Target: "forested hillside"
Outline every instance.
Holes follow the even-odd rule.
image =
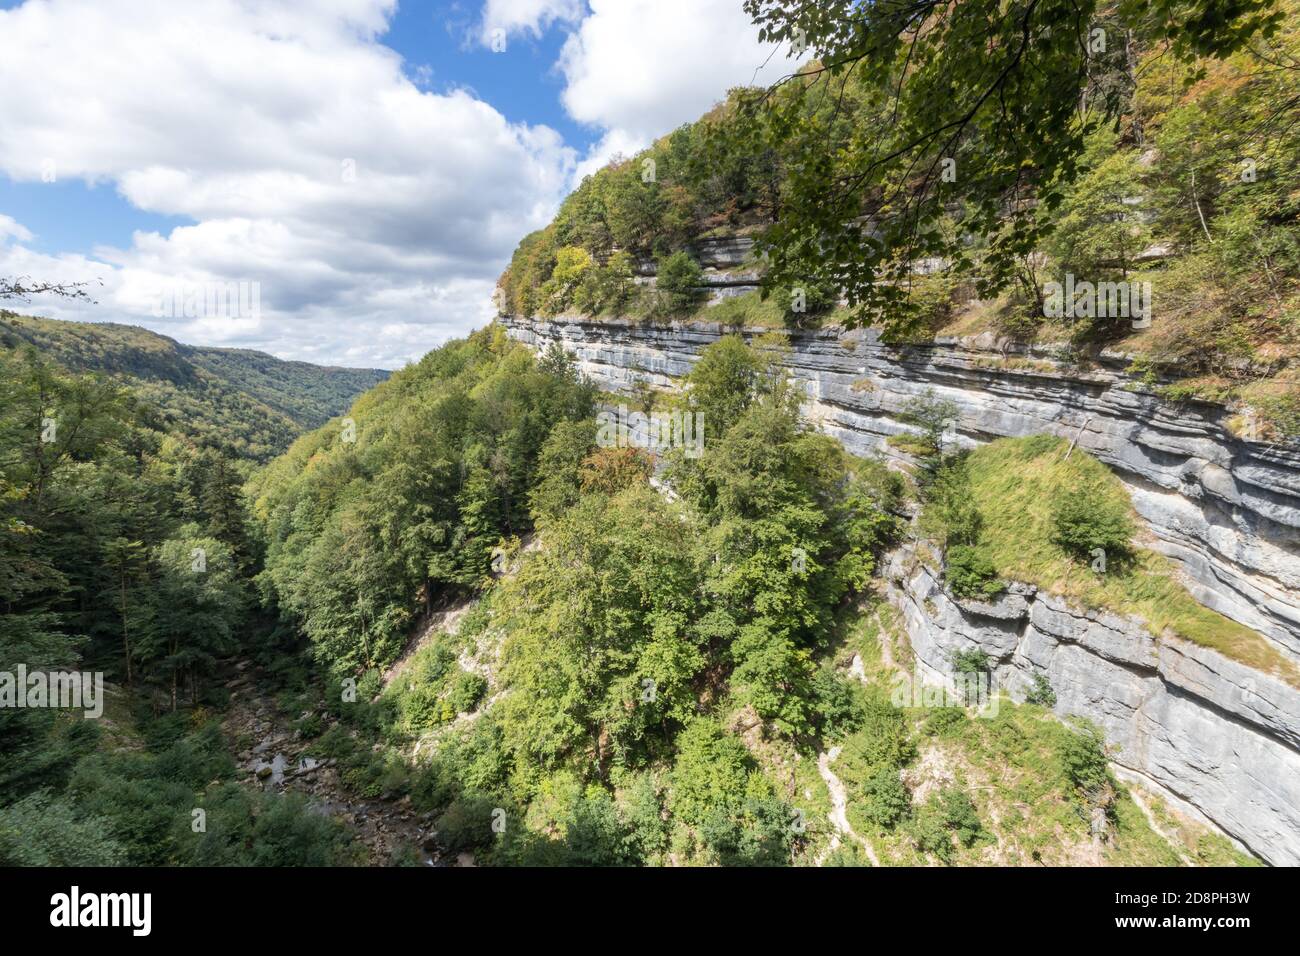
[[[872,582],[879,554],[903,538],[910,500],[962,524],[971,544],[1017,533],[1001,519],[952,516],[972,506],[953,484],[964,459],[942,444],[943,406],[917,405],[931,442],[913,479],[850,455],[799,421],[797,396],[772,358],[730,337],[707,349],[677,396],[645,396],[657,413],[704,413],[709,436],[699,457],[668,450],[653,485],[653,461],[639,448],[599,438],[590,392],[558,349],[537,360],[491,328],[434,352],[357,402],[355,443],[333,425],[305,437],[250,485],[267,550],[260,586],[290,625],[305,631],[324,682],[298,679],[286,706],[315,759],[334,761],[347,799],[399,801],[432,822],[424,853],[496,864],[758,864],[1026,862],[1172,862],[1180,852],[1151,830],[1131,797],[1106,770],[1104,746],[1094,731],[1052,719],[1046,697],[1020,707],[1003,698],[996,721],[972,720],[962,708],[890,702],[908,647]],[[1240,862],[1224,841],[1188,824],[1186,844],[1203,861]],[[998,573],[983,551],[970,548],[972,587],[993,587]],[[1113,820],[1111,842],[1092,845],[1088,821],[1099,812]],[[1004,765],[992,778],[984,769],[992,752]],[[1053,560],[1069,565],[1069,552],[1051,545]],[[407,846],[395,858],[414,863],[417,848]],[[988,664],[973,657],[962,665],[979,673]],[[1079,468],[1101,468],[1077,454]]]
[[[259,607],[252,579],[261,567],[261,537],[249,522],[243,488],[250,467],[287,446],[307,425],[319,424],[387,373],[289,364],[258,353],[188,347],[137,327],[34,320],[5,313],[0,328],[0,668],[6,675],[73,668],[106,680],[94,720],[53,709],[0,708],[0,862],[8,864],[331,863],[352,859],[337,824],[306,812],[302,800],[261,794],[235,781],[236,767],[213,712],[228,703],[224,673],[235,659],[295,645],[274,634],[274,615]],[[211,816],[211,838],[193,827],[196,806]]]
[[[26,344],[0,352],[0,668],[6,674],[75,669],[105,680],[93,720],[69,710],[0,708],[0,860],[7,864],[310,863],[345,860],[348,854],[335,824],[304,812],[301,801],[274,799],[240,786],[210,708],[226,703],[220,672],[233,657],[271,648],[269,621],[257,605],[250,579],[260,565],[261,544],[248,522],[242,489],[247,460],[232,456],[246,430],[223,431],[221,418],[208,418],[198,430],[175,425],[176,407],[167,412],[152,405],[150,384],[167,383],[163,394],[200,403],[209,390],[190,391],[185,376],[194,372],[171,348],[162,349],[144,379],[68,371],[43,351]],[[143,334],[104,360],[141,374],[141,354],[170,340]],[[206,832],[193,828],[196,806],[216,825]]]
[[[918,496],[950,531],[953,588],[994,588],[1003,557],[991,543],[1018,533],[993,512],[970,518],[940,405],[917,405],[928,444],[911,479],[857,458],[799,422],[798,400],[772,356],[730,336],[705,352],[678,396],[644,396],[656,412],[703,415],[708,436],[698,457],[673,448],[655,465],[643,450],[599,435],[594,392],[557,349],[538,358],[493,327],[438,349],[359,398],[347,416],[303,437],[242,489],[231,460],[151,427],[147,407],[119,383],[59,371],[31,351],[5,357],[2,441],[5,509],[0,667],[72,667],[106,674],[105,716],[95,721],[55,710],[0,710],[0,860],[23,863],[417,863],[469,858],[493,864],[756,864],[1052,862],[1171,862],[1189,851],[1203,861],[1240,861],[1224,841],[1182,821],[1177,848],[1151,830],[1131,796],[1107,772],[1101,738],[1051,718],[1044,699],[1019,707],[1004,699],[995,721],[972,720],[962,708],[891,702],[891,688],[910,651],[872,582],[880,554],[906,534],[904,519]],[[250,729],[250,678],[292,732],[301,766],[322,779],[306,798],[285,780],[264,790]],[[428,823],[399,843],[355,840],[363,818],[406,828],[413,813]],[[1099,812],[1110,818],[1110,840],[1098,849],[1088,827]],[[310,809],[319,800],[366,809],[332,819]],[[990,753],[1004,769],[987,777]]]
[[[188,346],[139,327],[102,323],[77,323],[27,317],[4,311],[0,316],[0,350],[17,351],[25,344],[37,348],[44,357],[70,372],[99,372],[121,378],[159,414],[161,427],[230,449],[238,457],[262,462],[285,450],[301,431],[317,427],[346,408],[350,400],[388,376],[383,370],[335,368],[282,360],[250,350]]]
[[[1060,343],[1082,359],[1104,346],[1130,355],[1133,368],[1175,400],[1191,396],[1250,405],[1273,438],[1300,433],[1300,125],[1294,122],[1300,62],[1300,17],[1292,0],[1267,8],[1277,32],[1256,34],[1230,55],[1192,55],[1198,40],[1149,11],[1145,20],[1124,6],[1099,10],[1084,39],[1056,51],[1047,8],[1029,5],[1024,20],[1042,61],[1028,68],[1021,86],[959,115],[1000,62],[949,32],[1003,28],[983,4],[969,4],[951,20],[924,3],[913,9],[878,4],[854,31],[835,28],[853,18],[847,7],[752,0],[775,36],[790,38],[796,29],[844,55],[829,65],[812,62],[775,90],[738,90],[709,114],[585,179],[549,226],[523,239],[501,280],[499,305],[504,314],[550,316],[567,313],[797,327],[826,323],[878,325],[893,342],[990,332],[1006,340]],[[1063,316],[1048,283],[1150,283],[1149,323],[1090,307]],[[755,236],[754,258],[733,269],[732,280],[762,282],[762,291],[723,299],[701,279],[701,241],[726,236]],[[1082,77],[1060,76],[1081,55]],[[1083,84],[1082,98],[1049,83]],[[1035,126],[1035,109],[1053,118]]]
[[[257,352],[186,346],[138,328],[0,316],[0,674],[71,669],[104,678],[103,715],[44,706],[0,708],[0,865],[1240,865],[1256,861],[1220,832],[1119,776],[1104,718],[1161,733],[1170,710],[1200,735],[1231,722],[1263,767],[1295,736],[1286,707],[1300,682],[1293,653],[1205,604],[1141,521],[1121,481],[1074,436],[997,432],[985,421],[956,434],[957,404],[917,383],[888,411],[906,426],[855,457],[839,441],[844,419],[809,420],[810,394],[790,371],[791,327],[875,324],[893,345],[987,332],[995,342],[1052,341],[1083,365],[1112,348],[1163,397],[1248,403],[1269,440],[1300,435],[1300,124],[1296,124],[1300,34],[1294,18],[1216,46],[1200,17],[1175,41],[1167,2],[1146,20],[1122,6],[1096,11],[1108,38],[1061,104],[1045,106],[1080,35],[1041,18],[1066,4],[1024,5],[1022,32],[1036,36],[1017,120],[985,116],[930,156],[907,145],[971,94],[942,66],[1001,55],[1007,41],[959,29],[973,10],[1018,39],[999,2],[905,5],[902,45],[868,44],[899,5],[747,0],[770,37],[805,28],[873,70],[815,61],[770,91],[736,90],[705,117],[583,180],[549,226],[523,239],[498,287],[503,314],[719,321],[725,328],[654,388],[629,373],[624,397],[602,393],[561,346],[531,351],[496,321],[394,373],[285,363]],[[1021,651],[1048,632],[996,602],[1029,595],[1059,619],[1064,659],[1105,619],[1108,662],[1156,683],[1177,666],[1188,685],[1231,684],[1230,709],[1176,687],[1164,697],[1083,692],[1062,709],[1047,668]],[[1095,281],[1152,282],[1157,295],[1149,328],[1094,313],[1053,316],[1044,284],[1066,274]],[[1227,438],[1201,421],[1180,428],[1214,466],[1180,471],[1188,497],[1235,481]],[[724,297],[699,263],[705,243],[756,237],[734,281],[760,290]],[[628,421],[609,425],[610,402],[683,426],[651,452]],[[972,609],[977,637],[922,660],[919,645]],[[1230,753],[1208,771],[1220,797],[1259,783]],[[1006,138],[1043,114],[1061,119],[1034,132],[1067,147],[1068,159]],[[1287,570],[1258,513],[1237,509],[1219,521],[1260,527],[1255,546]],[[840,373],[855,394],[907,364]],[[1172,489],[1142,480],[1169,501],[1170,524],[1200,519]],[[1276,517],[1288,506],[1255,465],[1255,488]],[[920,568],[936,585],[907,606],[899,593]],[[954,160],[952,180],[918,172],[926,158]],[[856,355],[862,338],[828,336],[821,348]],[[1134,454],[1177,457],[1159,435]],[[655,362],[637,342],[607,349]],[[1014,662],[1033,678],[999,684]],[[961,369],[966,388],[1000,386]],[[1032,403],[1007,389],[993,401]]]

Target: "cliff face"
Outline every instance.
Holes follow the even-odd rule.
[[[1085,715],[1103,730],[1114,763],[1227,833],[1260,858],[1276,865],[1300,865],[1300,691],[1212,651],[1177,639],[1156,639],[1135,621],[1103,613],[1079,611],[1062,599],[1016,583],[995,602],[960,601],[945,592],[933,571],[907,547],[893,554],[884,571],[892,601],[902,612],[922,683],[950,683],[952,653],[977,649],[990,656],[994,686],[1021,700],[1034,687],[1036,675],[1047,678],[1056,697],[1056,713]]]
[[[783,361],[805,391],[804,415],[855,453],[902,457],[886,443],[890,436],[910,430],[901,417],[907,401],[929,390],[960,408],[956,440],[968,444],[1044,432],[1068,438],[1117,470],[1155,538],[1154,546],[1182,565],[1189,590],[1205,604],[1267,636],[1291,659],[1300,658],[1300,451],[1236,439],[1226,425],[1227,412],[1210,404],[1169,405],[1125,377],[1121,359],[1084,370],[1063,367],[1046,352],[1002,352],[981,341],[943,341],[923,347],[889,348],[870,332],[795,332]],[[1205,648],[1167,637],[1157,640],[1139,621],[1073,608],[1062,599],[1019,583],[992,605],[958,601],[944,592],[935,574],[906,547],[890,557],[885,573],[892,601],[901,609],[923,678],[948,682],[952,652],[980,648],[993,660],[995,685],[1022,699],[1039,675],[1047,678],[1057,696],[1056,712],[1086,716],[1102,727],[1116,763],[1273,864],[1300,865],[1300,690]],[[607,391],[625,391],[638,379],[667,387],[688,371],[703,349],[730,330],[708,325],[662,326],[561,319],[549,322],[506,319],[510,336],[539,350],[556,341],[575,354],[581,369]]]
[[[1183,566],[1190,591],[1203,603],[1265,635],[1292,657],[1300,659],[1300,449],[1239,440],[1226,427],[1227,412],[1205,402],[1172,405],[1141,389],[1121,371],[1124,360],[1105,361],[1085,371],[1063,367],[1042,350],[999,351],[991,342],[944,340],[928,346],[892,347],[882,344],[872,331],[793,332],[785,364],[806,391],[805,416],[856,454],[898,455],[885,440],[909,429],[900,416],[908,401],[928,390],[955,403],[960,411],[956,440],[968,444],[1045,432],[1064,436],[1114,468],[1130,490],[1136,508],[1155,536],[1154,546]],[[540,350],[554,340],[576,355],[581,369],[607,390],[624,390],[640,378],[665,387],[688,371],[703,349],[731,330],[705,324],[662,326],[610,321],[504,319],[509,335]]]

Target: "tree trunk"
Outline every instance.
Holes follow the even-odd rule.
[[[124,649],[126,668],[126,684],[129,689],[132,685],[133,679],[130,652],[127,611],[127,595],[125,566],[123,566],[121,575],[122,607],[122,618]]]

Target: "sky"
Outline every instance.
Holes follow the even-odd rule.
[[[0,0],[0,268],[0,277],[87,283],[94,303],[47,297],[4,304],[15,311],[59,318],[139,324],[186,343],[260,349],[276,356],[326,364],[396,368],[492,320],[491,290],[520,238],[550,221],[560,201],[587,174],[703,113],[734,86],[778,79],[794,62],[764,45],[736,0]]]

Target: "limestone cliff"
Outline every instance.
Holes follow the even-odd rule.
[[[1155,538],[1154,546],[1181,565],[1188,588],[1199,601],[1267,636],[1291,660],[1300,659],[1300,449],[1239,440],[1228,427],[1228,411],[1207,403],[1169,404],[1123,373],[1124,359],[1104,356],[1084,369],[1063,364],[1049,349],[999,348],[984,340],[941,340],[925,346],[890,347],[869,330],[792,332],[781,360],[805,391],[804,416],[855,453],[903,457],[886,440],[910,429],[901,416],[907,401],[929,390],[958,405],[957,441],[966,444],[1046,432],[1066,437],[1115,469]],[[1086,716],[1104,729],[1115,762],[1274,864],[1300,865],[1300,690],[1211,650],[1148,632],[1140,621],[1073,608],[1062,599],[1019,584],[993,605],[956,601],[909,546],[892,556],[885,573],[893,602],[902,610],[920,667],[935,681],[947,680],[952,652],[978,647],[992,657],[997,685],[1021,699],[1038,675],[1047,677],[1057,695],[1056,712]],[[667,388],[688,371],[703,349],[731,330],[708,324],[657,325],[618,321],[504,319],[509,335],[539,350],[556,341],[576,356],[580,369],[609,391],[626,391],[639,379]],[[764,330],[742,330],[751,341]]]
[[[1158,640],[1132,619],[1070,607],[1066,600],[1018,583],[993,603],[957,600],[943,589],[935,572],[906,547],[893,554],[884,571],[892,602],[901,609],[921,678],[947,684],[954,652],[978,649],[990,656],[994,686],[1021,700],[1033,688],[1035,676],[1046,677],[1056,697],[1056,713],[1087,716],[1104,731],[1113,762],[1220,829],[1256,855],[1276,865],[1300,865],[1300,690],[1202,647],[1168,636]]]
[[[1264,634],[1291,656],[1300,658],[1300,449],[1239,440],[1227,429],[1228,412],[1208,403],[1168,404],[1122,373],[1123,359],[1103,359],[1086,370],[1064,367],[1048,350],[995,348],[989,342],[942,340],[927,346],[888,347],[870,330],[793,332],[784,362],[806,391],[805,416],[856,454],[898,455],[885,440],[910,429],[899,416],[908,401],[929,389],[959,406],[958,441],[968,444],[1046,432],[1066,437],[1114,468],[1131,492],[1135,507],[1158,539],[1157,548],[1183,566],[1190,591],[1204,604]],[[666,387],[688,371],[703,349],[730,330],[712,324],[656,325],[615,321],[505,319],[510,335],[539,349],[556,340],[576,355],[581,369],[606,390],[627,390],[638,378]],[[747,330],[751,339],[763,330]]]

